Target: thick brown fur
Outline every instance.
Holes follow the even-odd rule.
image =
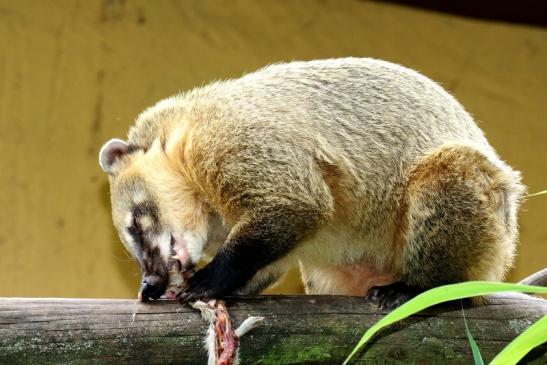
[[[403,256],[403,281],[413,286],[425,288],[456,282],[470,280],[501,280],[512,263],[515,247],[511,243],[514,238],[507,233],[516,231],[516,223],[505,211],[506,200],[517,198],[510,194],[516,187],[512,177],[492,164],[480,152],[469,146],[456,144],[439,147],[420,160],[409,176],[405,197],[406,212],[403,217],[405,221]]]
[[[134,245],[126,233],[136,201],[145,196],[156,204],[161,227],[156,234],[145,232],[144,242],[159,247],[165,261],[170,244],[185,245],[193,262],[206,254],[213,260],[191,279],[185,300],[231,293],[256,293],[273,282],[291,266],[299,264],[308,293],[365,295],[374,287],[400,283],[420,291],[441,284],[469,280],[501,280],[513,259],[517,234],[516,213],[525,188],[520,183],[520,175],[501,160],[474,122],[457,101],[431,80],[403,67],[378,60],[350,58],[274,65],[236,80],[221,81],[165,100],[142,113],[130,131],[126,147],[119,142],[104,146],[100,163],[110,176],[114,222],[127,246],[134,253]],[[129,188],[124,182],[138,176],[145,187]]]

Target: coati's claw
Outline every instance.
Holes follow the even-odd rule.
[[[385,286],[373,287],[364,299],[378,305],[379,308],[387,310],[393,310],[406,302],[421,292],[418,288],[412,287],[400,282]]]
[[[179,295],[178,299],[180,303],[194,302],[200,300],[206,300],[210,297],[204,293],[201,294],[188,292],[183,292]]]
[[[192,288],[188,287],[188,288],[179,294],[178,298],[179,302],[184,303],[189,302],[193,302],[199,300],[206,301],[215,297],[211,295],[209,291],[205,289],[197,288]]]

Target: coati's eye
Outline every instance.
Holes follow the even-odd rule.
[[[135,242],[137,246],[142,246],[144,243],[143,231],[138,219],[137,218],[139,217],[133,216],[131,226],[127,227],[127,230],[130,235]]]
[[[142,234],[142,228],[136,216],[133,216],[132,227],[138,232]]]

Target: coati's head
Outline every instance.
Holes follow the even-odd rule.
[[[155,139],[146,147],[133,145],[135,138],[130,132],[129,143],[118,139],[109,140],[100,150],[99,161],[102,169],[109,175],[113,222],[124,245],[140,265],[143,275],[143,280],[139,294],[142,299],[150,298],[155,299],[163,295],[167,286],[170,282],[170,273],[175,265],[179,271],[189,270],[201,259],[203,250],[208,238],[209,214],[195,192],[186,181],[176,161],[169,158],[165,145],[160,138]]]

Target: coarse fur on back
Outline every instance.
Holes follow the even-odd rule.
[[[102,148],[100,162],[110,178],[114,222],[123,241],[141,264],[145,280],[146,297],[157,297],[168,283],[168,268],[174,258],[183,270],[196,264],[206,255],[213,259],[191,278],[183,299],[220,296],[231,293],[256,293],[274,282],[292,265],[300,265],[307,293],[367,295],[372,287],[390,288],[374,292],[388,303],[401,301],[399,293],[423,290],[440,284],[468,280],[501,280],[512,262],[517,236],[516,213],[524,190],[519,174],[501,160],[467,112],[444,88],[418,73],[398,65],[374,59],[346,58],[272,65],[237,79],[217,82],[162,101],[143,112],[129,132],[128,141],[112,140]]]

